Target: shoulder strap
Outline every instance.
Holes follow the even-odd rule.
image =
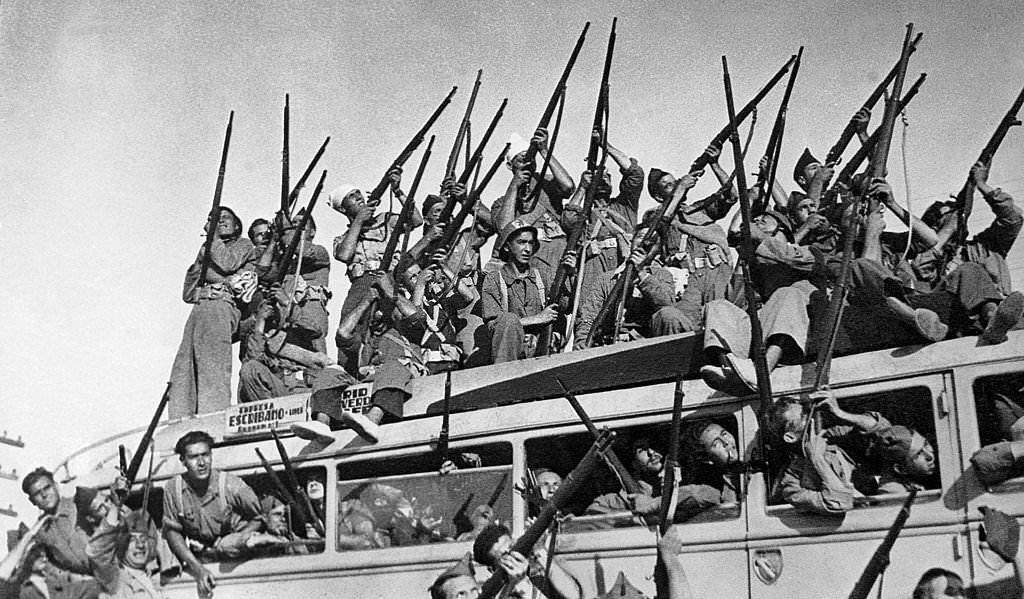
[[[500,298],[502,310],[505,312],[508,312],[508,294],[507,285],[501,273],[500,268],[496,273],[498,277]]]
[[[533,278],[540,297],[541,303],[542,308],[547,306],[546,293],[542,279],[539,270],[536,268],[532,268]]]
[[[183,498],[182,481],[181,475],[172,479],[170,483],[173,487],[172,492],[176,497],[177,501],[177,507],[179,511],[184,512]]]

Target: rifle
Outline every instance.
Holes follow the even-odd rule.
[[[296,251],[311,217],[313,208],[316,203],[323,188],[327,172],[325,168],[306,207],[302,218],[298,226],[295,230],[294,235],[281,258],[281,264],[277,282],[279,284],[283,282],[284,278],[289,272],[290,262]]]
[[[451,371],[446,372],[445,380],[442,423],[438,438],[437,450],[442,464],[449,460],[449,442],[450,420],[451,406],[450,408],[451,392]]]
[[[849,220],[846,226],[842,256],[835,289],[830,300],[828,316],[827,342],[822,344],[819,350],[816,361],[817,370],[814,387],[816,391],[827,387],[832,357],[844,309],[845,300],[848,295],[851,264],[853,258],[855,241],[859,234],[859,224],[858,211],[862,198],[855,197],[848,212]],[[909,23],[907,27],[899,64],[899,71],[895,76],[893,92],[886,103],[886,112],[878,131],[867,173],[869,178],[884,177],[888,152],[896,116],[902,103],[902,88],[910,52],[909,48],[913,31],[913,23]]]
[[[480,181],[479,185],[469,193],[465,202],[451,222],[446,226],[442,235],[433,247],[438,248],[443,248],[449,253],[463,224],[470,213],[474,210],[482,192],[489,183],[504,160],[510,148],[510,144],[506,143],[504,147]]]
[[[123,471],[124,475],[128,483],[124,495],[128,495],[127,494],[135,480],[141,467],[144,454],[151,443],[157,426],[170,400],[171,382],[168,382],[158,405],[148,425],[146,430],[137,447],[128,466]],[[121,456],[123,463],[124,454],[122,450]]]
[[[286,215],[290,217],[292,213],[299,194],[324,152],[331,139],[329,135],[324,141],[303,173],[290,193],[288,200],[288,211]]]
[[[500,120],[508,103],[508,98],[504,98],[502,102],[472,155],[468,160],[465,170],[456,182],[466,185],[474,169],[481,160],[484,149],[495,129],[497,124]],[[438,218],[438,222],[447,222],[451,217],[455,207],[456,201],[455,197],[449,194],[446,198],[446,202]]]
[[[578,38],[568,61],[558,81],[538,124],[537,128],[546,128],[566,87],[566,83],[580,52],[590,25],[588,20]],[[525,162],[530,163],[536,158],[537,148],[531,143],[526,151]]]
[[[300,525],[304,527],[305,523],[313,523],[318,521],[310,514],[306,512],[305,505],[297,500],[293,492],[289,490],[258,447],[255,451],[266,473],[270,476],[271,480],[281,497],[290,507],[293,513],[301,520]]]
[[[234,110],[230,113],[223,144],[222,153],[211,211],[208,218],[204,246],[203,259],[197,286],[202,287],[206,284],[209,267],[212,260],[211,254],[213,242],[217,234],[220,207],[225,171],[233,123]]]
[[[533,547],[551,524],[560,508],[568,502],[594,470],[601,455],[609,450],[615,434],[606,430],[601,433],[578,464],[563,480],[557,491],[539,512],[531,526],[515,541],[510,549],[523,555],[529,555]],[[481,587],[479,599],[493,599],[507,582],[507,573],[498,567]]]
[[[746,309],[750,325],[754,364],[759,397],[761,422],[766,422],[766,417],[772,403],[770,372],[766,360],[766,351],[759,313],[759,298],[754,286],[753,268],[755,247],[752,238],[751,229],[753,217],[750,200],[746,192],[745,173],[738,129],[734,127],[731,137],[735,164],[735,169],[741,214],[741,254],[742,274],[747,305]],[[780,121],[783,125],[790,93],[799,69],[803,47],[798,52],[783,101],[776,121],[777,131],[773,131],[775,149],[781,146],[782,131]],[[723,76],[729,121],[735,123],[735,110],[731,79],[728,68],[727,58],[722,56]]]
[[[784,133],[788,112],[788,105],[801,62],[804,48],[802,45],[799,49],[776,117],[766,150],[765,155],[770,157],[767,177],[763,177],[759,171],[756,185],[759,189],[758,200],[758,205],[753,207],[751,214],[759,214],[762,210],[762,205],[767,202],[775,183],[779,159],[781,154],[782,138]],[[734,169],[734,173],[738,173],[738,169]]]
[[[467,106],[450,153],[446,167],[444,179],[454,176],[454,174],[457,163],[458,157],[461,151],[463,143],[470,125],[470,119],[478,92],[481,84],[482,70],[481,68],[477,74]]]
[[[655,256],[650,253],[639,266],[627,259],[623,270],[594,320],[592,327],[587,339],[586,347],[591,347],[604,325],[610,313],[619,303],[619,298],[623,296],[627,283],[631,284],[637,269],[646,266]],[[721,148],[734,126],[738,127],[764,97],[768,94],[787,72],[796,59],[794,54],[765,85],[736,115],[736,122],[728,124],[712,139],[711,145]],[[664,202],[660,204],[655,219],[655,223],[670,223],[684,200],[685,196],[677,202]],[[703,152],[691,165],[689,172],[700,171],[707,166],[710,157]],[[649,247],[655,240],[658,226],[650,228],[642,239],[639,247]]]
[[[866,599],[879,576],[884,573],[890,562],[890,553],[893,546],[909,517],[912,505],[917,495],[917,489],[911,489],[898,514],[880,545],[876,549],[848,597],[850,599]]]
[[[676,383],[668,453],[663,468],[663,483],[661,495],[661,505],[659,511],[659,536],[663,536],[673,524],[675,507],[678,498],[677,487],[679,482],[676,478],[676,472],[679,462],[679,451],[681,432],[681,419],[682,405],[684,397],[682,377],[678,377]],[[657,596],[663,599],[669,597],[667,575],[660,554],[655,569],[655,578],[657,590]]]
[[[851,119],[844,128],[835,144],[831,148],[825,158],[825,164],[836,164],[857,132],[857,124]],[[882,96],[901,68],[898,60],[885,77],[870,94],[860,110],[871,110]],[[909,53],[914,53],[924,33],[918,33],[910,44]]]
[[[1021,125],[1021,121],[1016,117],[1024,102],[1024,87],[998,125],[995,131],[983,149],[977,161],[989,167],[993,157],[1011,127],[1017,125]],[[968,233],[967,222],[972,211],[975,187],[973,177],[969,174],[965,183],[956,198],[956,207],[958,211],[957,245],[961,245],[966,241]]]
[[[627,494],[634,494],[642,491],[639,484],[614,452],[608,452],[603,456],[608,466],[619,480],[620,484]],[[556,377],[556,381],[562,389],[564,395],[587,429],[595,438],[599,437],[601,432],[596,426],[579,402],[574,393],[565,387],[560,378]]]
[[[399,168],[403,165],[422,142],[427,132],[449,104],[457,89],[455,85],[449,93],[430,116],[427,121],[416,133],[412,139],[398,155],[374,189],[370,193],[366,200],[367,205],[377,205],[390,183],[390,174],[393,169]]]
[[[298,494],[296,498],[302,500],[304,514],[313,515],[312,522],[318,534],[322,537],[324,536],[323,519],[323,515],[319,509],[313,504],[303,488],[299,485],[293,465],[277,432],[276,428],[272,428],[271,432],[288,479],[289,484],[295,489]]]
[[[607,140],[607,126],[609,79],[616,38],[617,18],[613,18],[593,122],[592,131],[600,131],[601,135],[597,138],[592,134],[587,159],[587,169],[591,174],[591,183],[586,192],[582,209],[567,242],[557,269],[548,295],[550,304],[559,305],[563,294],[563,288],[570,269],[562,263],[569,252],[577,251],[588,225],[597,188],[603,181],[607,151],[602,142]],[[553,324],[547,323],[539,333],[536,349],[536,356],[548,355]],[[586,257],[577,252],[577,271],[581,271]],[[598,157],[604,149],[599,162]]]
[[[396,222],[395,227],[387,241],[380,267],[381,272],[389,272],[396,251],[399,238],[403,237],[406,228],[412,217],[413,210],[415,210],[414,198],[426,166],[432,154],[432,149],[436,136],[432,135],[425,150],[403,206]]]
[[[289,94],[286,94],[283,116],[283,133],[282,160],[280,210],[285,214],[290,214],[289,160],[289,123],[290,119],[289,100]]]

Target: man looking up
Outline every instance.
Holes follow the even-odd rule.
[[[174,447],[186,472],[171,480],[164,489],[163,531],[172,552],[194,576],[200,597],[205,597],[211,594],[216,584],[213,574],[205,568],[195,554],[186,538],[216,557],[237,558],[247,546],[250,536],[262,526],[259,502],[253,490],[236,475],[214,470],[212,456],[213,439],[204,431],[192,431],[181,437]]]
[[[546,575],[544,570],[547,562],[547,553],[540,542],[535,546],[529,558],[512,549],[513,541],[509,529],[499,524],[492,524],[486,528],[475,538],[473,549],[473,556],[475,561],[486,566],[493,571],[499,568],[504,569],[509,575],[508,585],[513,589],[508,596],[515,597],[530,597],[531,586],[540,592],[540,596],[550,599],[582,599],[583,595],[581,584],[564,566],[557,557],[551,560],[551,567]]]
[[[205,281],[199,280],[203,270],[205,244],[186,273],[182,300],[193,305],[172,367],[169,412],[170,419],[222,410],[230,406],[231,390],[232,339],[237,332],[241,317],[240,304],[249,302],[255,289],[255,274],[250,288],[233,286],[235,275],[254,271],[256,258],[252,243],[246,238],[241,238],[242,222],[231,209],[221,205],[217,221],[207,224],[207,235],[213,235]]]

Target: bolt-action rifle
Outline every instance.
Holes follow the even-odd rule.
[[[299,484],[294,467],[286,450],[277,432],[276,428],[272,428],[271,432],[278,452],[287,477],[288,482],[291,488],[295,489],[295,498],[302,503],[302,509],[304,514],[312,517],[311,521],[318,534],[322,537],[324,536],[324,515],[320,509],[311,501],[304,488]]]
[[[873,554],[850,594],[848,599],[866,599],[879,576],[884,573],[890,562],[890,553],[893,546],[909,517],[912,505],[917,495],[917,489],[911,489],[896,518],[890,527],[885,537]]]
[[[130,490],[136,478],[141,467],[143,458],[152,441],[157,426],[170,400],[170,394],[172,383],[168,381],[164,392],[142,438],[141,438],[129,464],[126,466],[122,465],[124,477],[127,479],[127,485],[122,496],[122,500]],[[122,450],[121,457],[123,463],[124,460],[124,454]]]
[[[470,126],[470,119],[481,83],[482,69],[479,69],[477,74],[467,106],[450,153],[448,159],[445,172],[445,180],[454,175],[459,155],[461,151]]]
[[[396,251],[399,239],[404,236],[414,210],[414,198],[426,167],[432,153],[432,149],[436,136],[432,135],[422,157],[408,194],[400,212],[394,228],[391,232],[386,244],[384,253],[381,259],[380,271],[385,273],[389,271]]]
[[[198,287],[202,287],[206,284],[208,271],[212,260],[212,246],[217,233],[221,199],[228,153],[233,123],[234,110],[229,114],[229,121],[226,128],[218,174],[212,206],[207,222],[202,264],[198,281]]]

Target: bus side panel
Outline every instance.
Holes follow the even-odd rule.
[[[818,537],[799,537],[751,542],[751,599],[785,599],[835,597],[846,597],[854,587],[884,536],[884,532],[842,535],[841,540],[829,535]],[[961,558],[966,539],[955,525],[903,531],[892,548],[891,566],[875,584],[870,596],[877,597],[879,580],[883,582],[882,597],[896,599],[908,598],[921,574],[932,567],[943,567],[967,577],[967,562]],[[781,564],[781,572],[772,584],[767,584],[758,573],[768,570],[761,560],[769,561],[776,570]]]

